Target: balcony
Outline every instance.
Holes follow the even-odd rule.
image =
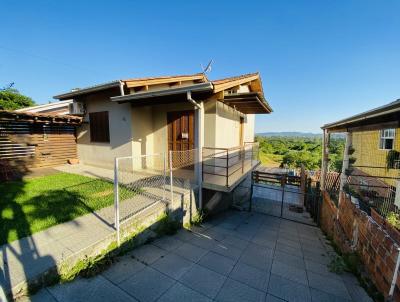
[[[229,192],[233,190],[240,182],[244,180],[250,171],[260,164],[258,157],[258,153],[259,147],[258,143],[252,142],[246,142],[243,146],[239,146],[231,148],[221,148],[203,147],[203,154],[202,168],[203,174],[203,188],[219,191]]]

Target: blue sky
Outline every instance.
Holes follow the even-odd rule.
[[[237,2],[229,1],[80,1],[2,1],[0,5],[2,16],[0,31],[0,87],[15,81],[15,87],[39,103],[51,102],[52,96],[72,89],[116,79],[148,76],[195,73],[212,58],[214,62],[209,78],[213,79],[257,71],[261,73],[265,95],[274,110],[273,114],[256,116],[256,131],[319,131],[321,125],[395,100],[400,97],[400,0],[352,1],[311,1],[289,0]]]

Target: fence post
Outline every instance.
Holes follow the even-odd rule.
[[[283,176],[282,176],[281,180],[282,192],[281,207],[281,215],[279,216],[283,217],[283,211],[284,195],[285,187],[286,179],[286,175],[285,175]]]
[[[166,199],[166,169],[167,163],[166,165],[167,158],[167,154],[165,151],[163,154],[163,200],[165,203]]]
[[[313,207],[315,208],[313,209],[314,215],[314,222],[315,220],[318,224],[319,218],[319,205],[321,189],[320,182],[316,182],[316,190],[314,203]]]
[[[229,187],[229,150],[226,150],[226,187]]]
[[[254,182],[253,178],[255,173],[257,173],[257,171],[252,171],[250,175],[251,175],[251,183],[250,194],[249,209],[248,211],[251,212],[252,208],[252,202],[253,190]]]
[[[119,204],[119,192],[118,173],[118,158],[115,158],[114,163],[114,198],[115,218],[115,226],[117,234],[117,245],[120,246],[120,231]]]
[[[173,159],[172,161],[173,152],[171,149],[169,152],[169,159],[170,177],[170,195],[171,193],[170,199],[171,205],[173,202],[173,171],[172,172],[173,166]],[[167,211],[169,207],[167,204]]]
[[[394,292],[395,287],[397,279],[399,267],[400,265],[400,249],[398,249],[398,254],[396,263],[392,280],[391,285],[389,292],[389,297],[392,297]]]
[[[242,146],[240,151],[242,155],[242,175],[244,172],[244,163],[245,159],[244,161],[245,153],[245,148],[243,147]]]

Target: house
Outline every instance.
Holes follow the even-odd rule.
[[[388,104],[341,120],[336,122],[327,124],[322,127],[324,131],[324,147],[323,170],[327,171],[329,135],[336,132],[342,133],[346,133],[346,146],[344,156],[342,179],[342,186],[347,183],[351,190],[357,191],[357,195],[367,203],[376,205],[381,210],[386,212],[393,208],[395,200],[396,187],[399,192],[400,167],[400,99]],[[396,205],[400,201],[396,201]]]
[[[22,108],[14,111],[17,112],[35,113],[44,114],[50,114],[61,115],[70,114],[71,112],[71,108],[70,104],[72,104],[74,100],[63,100],[65,101],[54,102],[46,104],[39,105],[28,107]]]
[[[61,101],[73,99],[78,111],[72,113],[83,115],[83,125],[77,129],[78,158],[84,164],[110,168],[114,167],[114,158],[180,151],[196,149],[203,164],[198,168],[204,181],[204,187],[228,192],[241,181],[256,164],[257,160],[253,160],[253,154],[256,150],[254,143],[254,134],[255,114],[266,114],[272,111],[264,96],[260,76],[257,72],[218,80],[209,80],[205,74],[201,74],[140,78],[118,80],[102,84],[74,90],[53,97]],[[249,166],[244,167],[243,149],[245,145],[252,152]]]

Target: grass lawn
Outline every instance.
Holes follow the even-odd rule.
[[[55,225],[68,221],[80,216],[113,204],[113,183],[102,180],[95,179],[79,175],[66,173],[58,173],[53,175],[34,178],[18,181],[13,181],[0,183],[0,245],[9,242],[22,238]],[[127,196],[135,194],[121,187],[120,192]]]
[[[259,157],[260,155],[260,160],[262,165],[268,167],[279,167],[282,160],[283,155],[272,154],[268,154],[261,151],[260,150]]]

